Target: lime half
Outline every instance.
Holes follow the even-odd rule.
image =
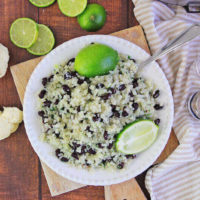
[[[58,0],[58,4],[60,9],[63,14],[69,17],[75,17],[82,13],[85,9],[87,5],[87,0]]]
[[[41,24],[38,24],[39,29],[39,33],[37,41],[29,48],[26,50],[30,53],[34,55],[44,55],[48,53],[52,50],[55,43],[55,39],[53,34],[51,30],[46,26]]]
[[[36,41],[38,37],[38,25],[32,19],[26,18],[19,18],[13,22],[10,29],[10,38],[13,43],[17,46],[23,48],[28,48],[33,45]]]
[[[140,152],[148,148],[155,140],[157,136],[159,128],[153,121],[149,120],[138,120],[140,121],[136,121],[129,125],[121,132],[118,135],[116,143],[116,147],[117,151],[121,152],[125,154],[135,154]]]
[[[31,4],[32,3],[34,6],[39,7],[47,7],[54,3],[56,0],[29,0]]]

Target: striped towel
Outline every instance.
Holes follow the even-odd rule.
[[[173,93],[175,108],[175,117],[173,127],[180,144],[174,152],[162,163],[150,169],[147,173],[145,183],[152,200],[200,200],[200,121],[193,119],[188,112],[186,104],[188,97],[196,91],[200,89],[200,78],[198,77],[194,66],[198,56],[200,56],[200,37],[197,38],[185,45],[158,60],[160,66],[163,70],[171,86]],[[168,6],[157,1],[147,0],[133,0],[135,7],[134,12],[137,19],[144,29],[152,53],[153,53],[166,44],[187,28],[196,23],[200,23],[200,14],[190,14],[186,12],[184,8],[177,6]]]

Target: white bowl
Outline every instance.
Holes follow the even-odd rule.
[[[118,51],[118,52],[129,55],[139,62],[146,59],[149,55],[139,47],[123,39],[117,37],[105,35],[90,35],[73,39],[60,45],[48,54],[38,65],[33,72],[26,88],[24,103],[24,121],[27,134],[33,148],[42,161],[49,167],[58,174],[68,179],[82,184],[93,185],[109,185],[119,183],[125,181],[134,177],[141,173],[154,163],[164,148],[169,138],[173,120],[173,100],[169,84],[164,74],[155,61],[151,64],[142,72],[142,76],[153,81],[161,91],[161,95],[159,98],[161,104],[164,104],[164,109],[158,112],[161,123],[158,136],[154,144],[148,149],[140,154],[128,164],[126,168],[122,170],[114,170],[112,171],[100,169],[96,170],[88,170],[71,166],[58,160],[55,155],[55,149],[48,144],[40,141],[39,137],[42,129],[39,117],[38,117],[36,105],[37,105],[37,95],[42,87],[41,81],[43,77],[48,76],[52,71],[55,64],[61,64],[71,58],[76,56],[80,49],[92,42],[99,42],[110,46]]]

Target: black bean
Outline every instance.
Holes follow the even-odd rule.
[[[44,106],[49,107],[50,107],[52,102],[46,99],[44,102]]]
[[[106,131],[104,131],[104,139],[107,140],[108,138],[108,132]]]
[[[90,166],[90,164],[89,164],[87,159],[85,159],[85,164],[86,166]]]
[[[4,110],[3,106],[0,105],[0,111],[3,112]]]
[[[46,90],[41,90],[40,95],[39,93],[39,98],[42,98],[40,99],[44,98],[45,94],[46,94]]]
[[[78,79],[77,83],[80,85],[84,83],[84,80],[82,79]]]
[[[72,77],[77,77],[77,73],[78,74],[76,71],[72,71],[71,74]]]
[[[117,168],[120,169],[122,169],[124,166],[124,162],[120,162],[122,163],[118,164]]]
[[[135,155],[126,155],[124,156],[128,159],[133,159],[137,156]]]
[[[89,155],[90,154],[95,155],[96,153],[96,151],[91,148],[88,150]]]
[[[39,116],[44,117],[45,112],[43,111],[39,111],[38,114]]]
[[[75,58],[70,58],[72,59],[68,60],[67,65],[69,65],[71,63],[75,62]]]
[[[72,142],[73,148],[75,151],[78,147],[82,146],[81,145],[75,142]]]
[[[102,122],[103,124],[104,121],[101,117],[100,122]]]
[[[92,95],[92,92],[90,88],[88,86],[88,93]]]
[[[138,109],[139,105],[138,103],[133,103],[132,106],[134,108],[134,112],[135,111]]]
[[[80,123],[83,123],[83,120],[81,120]]]
[[[68,85],[64,85],[62,86],[64,91],[70,96],[71,95],[71,91]]]
[[[60,133],[54,133],[57,139],[58,138],[60,137]]]
[[[93,42],[90,43],[91,45],[96,43]]]
[[[110,93],[106,93],[104,94],[100,97],[104,100],[108,100],[111,96],[111,94]]]
[[[49,83],[54,77],[54,75],[51,75],[48,79]]]
[[[74,152],[70,155],[77,160],[79,160],[79,158],[77,152]]]
[[[46,85],[48,81],[48,80],[45,76],[42,80],[42,85],[45,86],[46,86]]]
[[[109,92],[110,90],[112,94],[115,94],[116,93],[116,89],[114,88],[108,88]]]
[[[136,60],[132,58],[129,59],[132,60],[135,64],[136,62]]]
[[[120,116],[119,110],[118,112],[117,110],[112,114],[117,118],[121,117]]]
[[[138,79],[134,79],[132,82],[133,88],[139,87],[138,86]]]
[[[119,72],[120,76],[122,73],[120,70]]]
[[[99,148],[103,148],[105,147],[101,144],[103,143],[97,143],[97,145]]]
[[[102,160],[102,164],[105,166],[107,160]]]
[[[111,149],[112,148],[114,143],[110,143],[107,147],[109,149]]]
[[[135,97],[134,96],[132,92],[131,90],[129,93],[130,98],[131,97]]]
[[[154,119],[154,123],[157,125],[161,124],[160,123],[160,119],[159,118],[155,120]]]
[[[67,124],[65,124],[64,129],[66,129],[67,128]]]
[[[85,154],[86,152],[86,145],[82,145],[81,150],[81,154]]]
[[[153,95],[153,98],[158,98],[160,94],[160,91],[158,90],[157,89]]]
[[[160,106],[160,104],[155,104],[154,107],[155,110],[159,110],[163,109],[163,106]]]
[[[59,99],[56,99],[55,103],[53,104],[58,105],[59,101]]]
[[[111,104],[112,112],[115,112],[116,110],[116,105]]]
[[[64,75],[64,79],[66,80],[73,79],[71,78],[76,77],[76,72],[68,72]]]
[[[91,133],[93,133],[93,131],[91,130],[89,126],[87,126],[85,130]]]
[[[86,81],[89,85],[91,83],[90,79],[86,77],[85,76],[84,81]]]
[[[63,155],[64,155],[62,151],[60,149],[56,149],[55,153],[58,158],[59,158]]]
[[[63,156],[60,160],[63,162],[68,162],[70,160],[68,158],[64,157]]]
[[[125,110],[123,110],[122,115],[123,117],[127,117],[129,115],[127,111]]]
[[[97,89],[105,87],[103,83],[98,83],[96,86]]]
[[[42,123],[44,124],[48,123],[44,121],[45,119],[43,116],[42,118]]]
[[[118,134],[115,134],[114,137],[115,141],[117,138]]]
[[[99,114],[97,113],[95,113],[95,114],[92,118],[93,121],[95,122],[99,120],[100,118]]]
[[[123,91],[125,88],[126,90],[126,88],[125,84],[121,84],[119,87],[119,91]]]
[[[77,112],[80,112],[81,110],[80,106],[77,107]]]

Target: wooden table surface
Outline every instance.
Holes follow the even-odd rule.
[[[0,200],[48,200],[52,199],[61,200],[104,200],[104,191],[103,187],[94,187],[90,186],[52,198],[51,198],[45,178],[38,158],[31,146],[25,133],[24,125],[22,123],[17,132],[7,139],[0,141]],[[25,61],[34,57],[22,49],[18,48],[11,43],[9,37],[9,28],[11,23],[18,17],[28,17],[34,19],[36,22],[46,24],[53,30],[56,40],[56,46],[70,39],[80,36],[89,34],[89,33],[81,29],[78,24],[76,18],[70,18],[66,17],[59,11],[57,3],[47,8],[37,8],[30,4],[28,0],[0,0],[0,42],[9,48],[10,58],[9,66]],[[97,2],[103,5],[107,12],[107,20],[106,25],[96,34],[107,34],[121,30],[138,24],[133,13],[133,5],[131,0],[89,0],[89,3]],[[22,109],[22,107],[9,69],[6,76],[0,80],[0,105],[7,106],[16,106]],[[144,173],[136,178],[149,199],[144,187]]]

